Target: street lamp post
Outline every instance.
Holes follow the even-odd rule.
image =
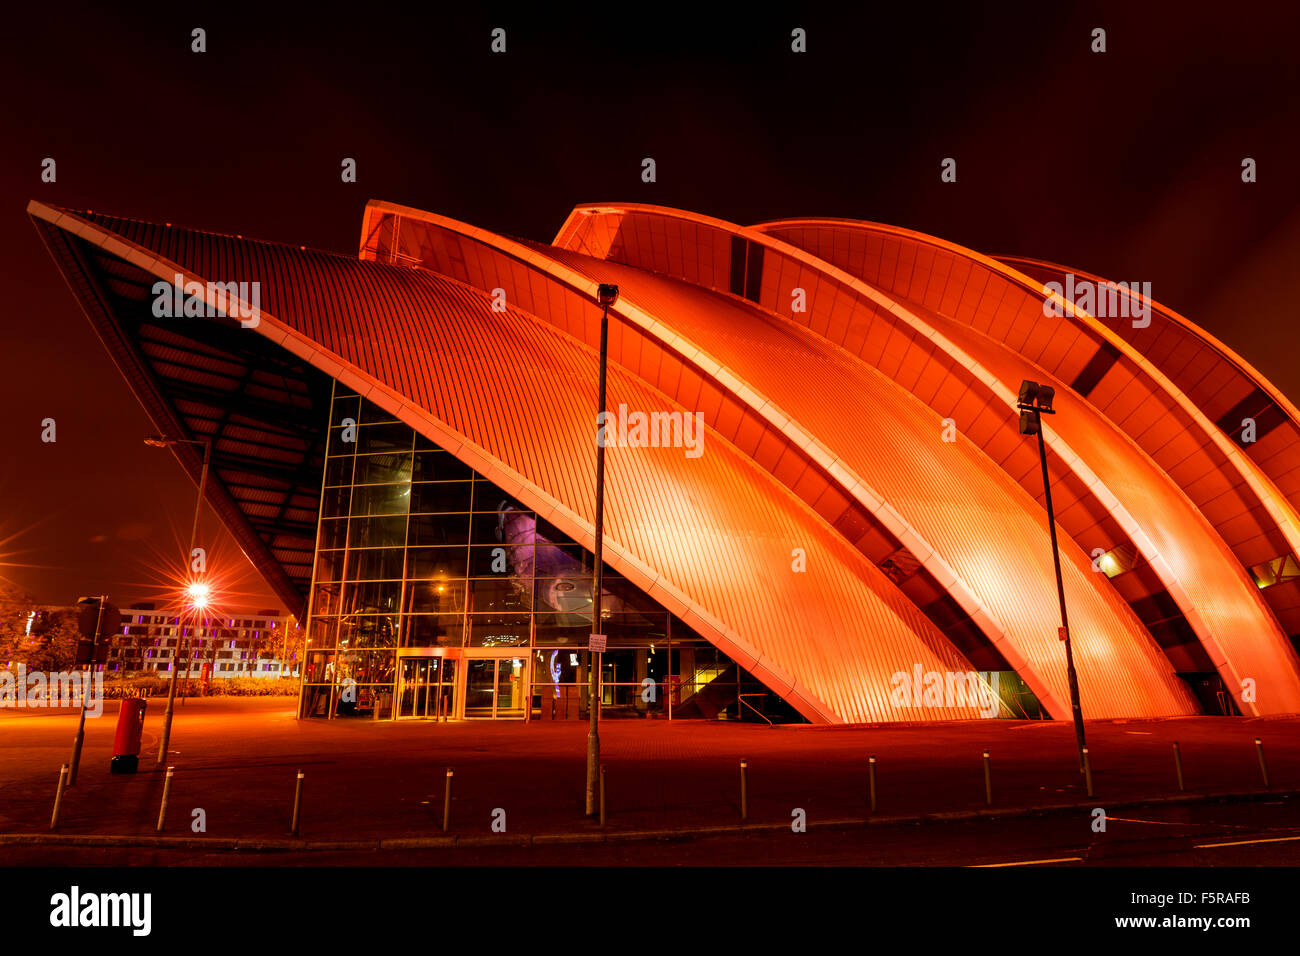
[[[585,797],[585,811],[589,817],[598,813],[598,784],[600,757],[599,733],[600,687],[600,674],[604,637],[600,632],[602,624],[604,475],[605,445],[601,430],[606,422],[607,369],[608,359],[608,310],[617,300],[619,292],[617,285],[601,283],[598,288],[598,300],[602,308],[600,332],[597,433],[597,462],[593,593],[593,628],[588,657],[589,679],[589,721]]]
[[[1084,768],[1084,752],[1086,745],[1076,669],[1074,663],[1062,577],[1061,566],[1048,471],[1045,442],[1042,430],[1041,414],[1056,414],[1053,406],[1055,388],[1026,380],[1020,386],[1017,407],[1020,411],[1020,434],[1036,434],[1038,444],[1055,573],[1061,621],[1059,636],[1064,643],[1073,720],[1081,773]]]
[[[183,566],[187,575],[192,561],[210,461],[212,443],[210,438],[200,439],[177,439],[160,436],[154,436],[144,440],[150,447],[169,447],[180,444],[201,445],[204,449],[200,480],[189,545],[185,555]],[[179,672],[179,654],[174,654],[172,660],[172,671],[156,765],[161,768],[165,762],[169,744]],[[177,652],[182,651],[181,640],[184,640],[184,652],[188,653],[188,637],[178,639]],[[190,594],[192,600],[198,595]],[[193,605],[199,606],[197,599]]]
[[[90,676],[87,680],[82,693],[78,730],[74,739],[74,745],[67,786],[75,786],[84,742],[84,732],[87,704],[96,664],[98,641],[104,626],[104,612],[107,601],[107,595],[101,595],[96,598],[82,597],[77,602],[79,606],[96,604],[95,623],[91,638],[90,660],[88,668]]]

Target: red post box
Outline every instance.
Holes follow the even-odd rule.
[[[120,706],[114,744],[114,755],[110,763],[110,773],[133,773],[137,771],[144,719],[147,703],[144,697],[122,699]]]

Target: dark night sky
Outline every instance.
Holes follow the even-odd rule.
[[[914,228],[990,253],[1038,256],[1123,281],[1151,281],[1154,297],[1202,324],[1300,401],[1300,328],[1293,285],[1300,259],[1300,61],[1296,4],[1129,9],[1135,4],[988,6],[911,4],[849,15],[826,5],[711,15],[695,7],[611,4],[629,19],[510,11],[496,5],[467,13],[378,11],[233,13],[224,5],[92,10],[36,3],[11,17],[0,39],[0,232],[6,450],[0,461],[0,560],[42,567],[0,567],[0,572],[49,604],[104,590],[120,602],[146,596],[187,533],[195,491],[170,454],[140,443],[153,429],[75,304],[24,212],[28,199],[356,253],[363,203],[372,197],[432,210],[502,233],[549,241],[573,204],[596,201],[651,201],[745,223],[800,214],[861,218]],[[278,602],[245,570],[230,604],[270,608]],[[340,183],[340,159],[357,158],[359,183]],[[808,30],[808,54],[789,52],[790,29]],[[1108,53],[1089,53],[1090,30],[1108,29]],[[192,27],[208,30],[208,53],[189,53]],[[507,29],[508,53],[489,53],[489,31]],[[939,161],[958,159],[958,183],[940,183]],[[1259,183],[1241,183],[1240,161],[1258,160]],[[641,183],[640,160],[657,159],[658,183]],[[58,183],[40,182],[41,159],[57,159]],[[41,443],[40,421],[56,418],[58,442]]]

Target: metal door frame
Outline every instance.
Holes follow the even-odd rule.
[[[463,661],[459,648],[409,648],[399,650],[396,656],[395,674],[396,678],[394,720],[418,720],[431,721],[459,719],[462,715],[464,679],[462,675],[468,669],[460,665]],[[421,661],[426,677],[425,688],[432,686],[439,688],[436,698],[441,703],[442,695],[441,688],[450,685],[452,689],[451,710],[441,714],[435,704],[434,713],[429,712],[427,694],[425,713],[403,716],[401,712],[405,681],[403,672],[406,661]],[[456,673],[450,682],[442,681],[445,663],[439,667],[439,682],[431,686],[427,679],[428,670],[432,660],[440,658],[445,662],[454,662]]]
[[[472,660],[493,660],[493,694],[491,714],[486,716],[466,717],[475,720],[515,720],[528,721],[531,709],[531,692],[532,648],[527,645],[508,648],[465,648],[463,660],[462,675],[456,678],[458,699],[462,717],[464,714],[464,705],[467,698],[469,665]],[[522,662],[519,711],[517,715],[504,716],[498,714],[499,698],[500,660],[517,660]]]

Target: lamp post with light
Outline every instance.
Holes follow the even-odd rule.
[[[184,559],[183,566],[187,575],[192,562],[210,461],[212,443],[210,438],[197,439],[180,439],[163,436],[152,436],[144,440],[146,445],[153,447],[171,447],[182,444],[199,445],[203,447],[202,466],[190,540]],[[172,660],[172,672],[156,764],[160,768],[164,765],[168,751],[179,672],[179,654],[174,654]],[[187,588],[186,594],[192,608],[202,611],[207,605],[210,594],[209,586],[201,582],[191,582]],[[184,651],[188,652],[188,637],[183,637]],[[178,640],[178,652],[182,649]]]
[[[608,310],[617,300],[619,292],[618,285],[601,283],[598,287],[598,301],[602,308],[600,332],[597,437],[597,461],[593,593],[593,626],[588,655],[589,681],[589,729],[587,753],[585,800],[586,815],[593,816],[598,813],[598,790],[600,751],[598,726],[600,705],[600,669],[606,638],[600,631],[602,623],[604,478],[605,446],[601,431],[606,421],[608,346]]]
[[[1017,406],[1020,412],[1019,428],[1022,435],[1036,435],[1039,451],[1061,620],[1059,636],[1065,645],[1067,672],[1076,742],[1079,753],[1080,769],[1084,770],[1084,752],[1086,745],[1076,670],[1073,658],[1057,537],[1047,463],[1045,440],[1042,431],[1041,414],[1056,414],[1053,406],[1055,388],[1026,380],[1020,385]]]

